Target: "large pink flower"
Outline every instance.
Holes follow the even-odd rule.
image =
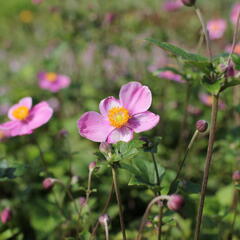
[[[223,36],[225,31],[227,27],[227,24],[225,20],[223,19],[212,19],[214,20],[210,20],[207,24],[207,28],[209,32],[210,39],[214,40],[215,39],[219,39]]]
[[[138,133],[149,130],[156,126],[158,124],[160,117],[153,113],[148,111],[151,105],[152,99],[151,92],[147,86],[143,86],[138,82],[131,82],[122,86],[119,95],[119,100],[111,96],[102,100],[99,105],[100,113],[94,112],[87,112],[83,114],[78,122],[78,124],[80,135],[93,141],[98,142],[102,142],[115,143],[119,141],[129,142],[133,137],[133,132]]]
[[[57,92],[60,90],[69,86],[71,81],[70,82],[70,78],[67,76],[58,74],[51,72],[40,72],[38,75],[39,82],[39,86],[44,89],[46,89],[52,92]]]
[[[11,107],[8,112],[8,116],[11,121],[5,123],[1,125],[2,129],[6,130],[8,135],[12,137],[20,135],[25,135],[30,134],[37,128],[48,122],[51,117],[52,117],[53,111],[50,107],[47,102],[41,102],[33,107],[32,106],[32,98],[30,97],[26,97],[22,99],[16,104]]]
[[[240,3],[235,3],[232,8],[231,15],[231,20],[233,24],[236,24],[237,23],[238,15],[240,11]]]

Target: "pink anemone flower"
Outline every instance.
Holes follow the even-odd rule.
[[[67,88],[70,84],[70,78],[67,76],[58,74],[51,72],[40,72],[38,75],[39,82],[39,86],[43,89],[46,89],[52,92],[57,92],[62,89],[65,88]]]
[[[182,80],[182,76],[171,71],[167,70],[167,71],[160,72],[158,76],[161,78],[167,79],[170,80],[180,83],[186,83],[186,82],[183,78]]]
[[[11,107],[8,112],[8,116],[11,121],[2,124],[1,127],[5,129],[8,133],[9,136],[12,137],[20,135],[27,135],[33,133],[33,129],[34,130],[39,127],[48,122],[51,117],[52,117],[53,111],[50,107],[47,102],[41,102],[33,107],[32,106],[32,98],[30,97],[26,97],[22,99],[16,104]]]
[[[232,8],[231,15],[231,20],[233,24],[237,24],[238,15],[240,11],[240,3],[235,3]]]
[[[200,93],[199,96],[200,101],[205,105],[209,107],[211,107],[213,102],[213,97],[211,95],[204,93]],[[222,111],[223,110],[226,108],[226,104],[221,100],[219,100],[219,107]]]
[[[87,112],[83,114],[78,122],[78,126],[81,137],[82,136],[96,142],[102,142],[115,143],[119,141],[129,142],[133,137],[133,132],[138,133],[149,130],[156,126],[160,120],[159,116],[147,110],[151,107],[152,97],[150,89],[146,86],[141,85],[139,82],[130,82],[130,83],[123,85],[120,90],[119,96],[119,100],[111,96],[102,100],[99,105],[100,113],[94,112]]]
[[[214,20],[210,20],[207,24],[207,28],[209,32],[209,35],[210,39],[214,40],[215,39],[219,39],[223,36],[226,29],[227,25],[226,21],[223,19],[212,19]]]

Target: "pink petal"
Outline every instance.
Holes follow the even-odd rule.
[[[109,124],[102,115],[96,112],[85,112],[87,113],[83,114],[78,122],[78,126],[81,137],[82,136],[96,142],[105,142],[107,138],[107,137],[114,128],[110,125]]]
[[[147,86],[142,86],[141,83],[137,82],[130,82],[130,83],[123,85],[120,91],[120,102],[124,107],[128,109],[131,115],[147,111],[148,110],[150,106],[152,101],[152,97],[151,92]]]
[[[17,120],[16,119],[12,114],[15,109],[21,106],[25,106],[30,110],[32,106],[32,98],[30,97],[26,97],[22,99],[21,99],[18,103],[14,105],[9,109],[8,114],[9,119],[13,120]]]
[[[134,115],[130,120],[129,119],[128,125],[134,132],[138,133],[149,130],[153,128],[159,123],[160,117],[160,116],[148,111],[146,111],[146,112]]]
[[[126,127],[121,127],[123,128],[117,128],[112,131],[108,137],[107,140],[108,143],[115,143],[119,141],[130,142],[128,141],[132,140],[133,136],[133,132],[130,128]]]
[[[59,87],[61,88],[65,88],[69,86],[71,81],[70,82],[70,78],[68,76],[62,75],[58,75],[58,79],[57,82],[59,83]]]
[[[108,115],[108,111],[114,107],[121,107],[119,100],[118,100],[111,96],[111,97],[106,98],[101,101],[99,105],[99,107],[100,111],[103,116],[107,116]]]

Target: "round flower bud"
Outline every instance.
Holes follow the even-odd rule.
[[[11,220],[11,214],[12,216],[10,208],[5,208],[0,214],[1,218],[1,222],[4,224]]]
[[[232,180],[236,182],[240,182],[240,171],[238,170],[237,170],[233,172],[232,176]]]
[[[56,180],[57,179],[51,178],[45,178],[42,183],[42,185],[44,189],[48,189],[52,188]]]
[[[106,142],[101,142],[103,143],[100,143],[99,147],[99,151],[102,153],[106,153],[106,154],[110,152],[111,152],[111,144],[110,144]]]
[[[109,220],[109,216],[106,214],[103,215],[99,217],[99,221],[101,225],[105,225]]]
[[[184,5],[187,6],[191,7],[191,6],[195,5],[196,1],[197,0],[181,0]]]
[[[196,128],[199,132],[203,133],[204,132],[208,129],[208,123],[204,120],[198,120],[196,123]]]
[[[171,195],[167,203],[167,205],[170,210],[176,211],[180,210],[183,206],[184,204],[184,200],[182,196],[176,194],[172,194],[174,195]]]
[[[96,162],[91,162],[91,164],[90,162],[88,166],[89,170],[89,171],[93,171],[94,170],[96,166]]]

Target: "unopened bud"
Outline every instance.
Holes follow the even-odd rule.
[[[54,184],[56,181],[56,179],[52,178],[45,178],[42,183],[42,185],[44,189],[48,189],[52,188]]]
[[[67,130],[63,129],[59,131],[59,136],[60,138],[64,138],[68,136],[69,132]]]
[[[198,120],[196,123],[196,128],[199,132],[203,133],[204,132],[208,129],[208,125],[207,121],[203,120]]]
[[[183,206],[184,204],[184,200],[182,196],[176,194],[172,194],[174,195],[171,195],[168,201],[167,205],[170,210],[176,211],[180,210]]]
[[[89,163],[89,167],[88,165],[89,171],[93,171],[94,170],[96,166],[96,162],[93,162]]]
[[[196,1],[197,0],[181,0],[184,5],[190,7],[195,5]]]
[[[6,208],[0,213],[1,217],[1,222],[4,224],[11,220],[11,214],[12,216],[10,208]]]
[[[232,180],[238,183],[239,181],[240,183],[240,171],[238,170],[237,170],[233,172],[232,176]]]
[[[111,144],[110,144],[106,142],[101,142],[103,143],[100,143],[99,147],[99,151],[102,153],[110,153],[111,151]]]
[[[101,216],[100,215],[99,220],[100,224],[103,225],[107,224],[109,220],[109,216],[106,214],[105,214]]]
[[[83,207],[86,203],[86,198],[85,197],[80,197],[79,200],[80,207],[81,205]]]

